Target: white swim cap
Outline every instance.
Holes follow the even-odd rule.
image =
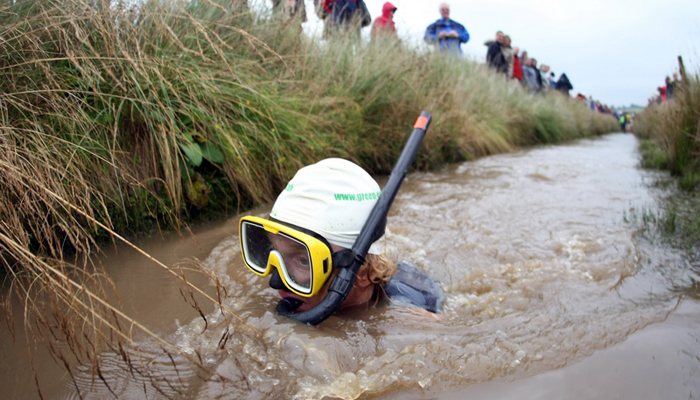
[[[349,249],[353,246],[371,211],[381,195],[381,189],[375,180],[361,167],[347,160],[336,158],[330,158],[300,169],[277,198],[270,214],[274,219],[311,230],[323,236],[329,243]],[[369,249],[369,254],[381,254],[376,242]]]

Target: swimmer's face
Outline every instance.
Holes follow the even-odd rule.
[[[331,274],[320,290],[316,295],[309,297],[303,297],[291,292],[284,286],[273,285],[273,279],[270,280],[270,286],[278,291],[281,298],[292,298],[303,302],[296,310],[297,312],[306,311],[316,306],[327,296],[329,287],[338,271],[336,268]],[[373,286],[365,274],[359,274],[353,287],[348,294],[346,300],[341,304],[340,309],[348,307],[366,304],[370,301],[373,293]],[[310,271],[310,268],[305,267],[305,254],[300,254],[291,249],[280,244],[280,247],[274,248],[282,254],[286,261],[289,258],[295,265],[286,267],[291,271],[292,268],[296,268],[300,275],[300,280],[303,275],[303,270]],[[331,251],[334,253],[343,250],[345,248],[331,244]]]
[[[298,283],[303,284],[307,284],[311,278],[311,269],[309,266],[308,254],[304,251],[300,251],[297,246],[290,246],[288,241],[282,240],[275,240],[279,238],[271,238],[273,248],[282,254],[289,274],[293,276]],[[316,295],[309,297],[303,297],[291,292],[285,287],[281,288],[272,284],[273,280],[270,280],[270,286],[278,290],[279,295],[283,298],[295,298],[303,303],[296,311],[305,311],[314,307],[320,303],[327,295],[330,284],[337,272],[335,269]],[[331,251],[334,253],[344,249],[344,248],[331,244]]]
[[[309,255],[305,247],[297,245],[295,242],[283,238],[278,235],[269,235],[273,250],[276,250],[283,255],[285,266],[290,277],[297,283],[305,287],[309,287],[311,279],[311,268]]]

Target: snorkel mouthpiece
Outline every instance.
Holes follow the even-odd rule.
[[[294,311],[301,306],[302,302],[296,299],[286,298],[279,301],[276,311],[281,315],[312,325],[317,325],[332,315],[340,306],[352,289],[359,269],[364,264],[366,256],[372,243],[377,240],[379,230],[383,231],[389,210],[426,134],[432,118],[428,112],[423,111],[415,122],[412,132],[377,202],[374,206],[352,247],[338,264],[333,259],[333,268],[338,270],[329,288],[327,296],[317,305],[309,310],[296,313]]]

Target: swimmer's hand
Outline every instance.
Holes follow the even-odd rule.
[[[428,317],[438,321],[440,321],[444,320],[444,316],[440,314],[433,313],[424,309],[420,308],[414,308],[412,307],[407,309],[407,311],[411,312],[418,316],[424,317]]]
[[[418,307],[401,307],[401,312],[404,312],[412,316],[423,318],[428,317],[432,319],[437,321],[441,321],[446,320],[444,316],[440,314],[433,313],[422,308]]]

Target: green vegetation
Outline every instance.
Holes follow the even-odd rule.
[[[684,74],[684,78],[674,93],[673,99],[663,103],[652,103],[635,119],[634,126],[635,133],[646,142],[643,148],[643,152],[645,165],[656,168],[666,169],[679,178],[680,187],[687,191],[697,190],[700,179],[700,81],[697,73],[693,75]]]
[[[672,237],[677,245],[697,252],[697,243],[700,243],[700,168],[700,81],[697,73],[693,75],[686,74],[681,61],[682,80],[680,86],[676,88],[672,99],[663,103],[651,103],[634,121],[634,131],[642,140],[641,148],[643,165],[647,167],[667,170],[677,178],[678,185],[684,192],[667,199],[665,212],[657,221],[665,233]]]
[[[163,229],[179,229],[186,221],[222,217],[272,199],[300,166],[331,156],[353,159],[374,174],[388,174],[419,112],[425,109],[433,114],[433,123],[416,163],[421,170],[539,143],[553,143],[617,130],[615,119],[592,113],[580,102],[562,95],[532,96],[479,65],[397,45],[369,45],[339,38],[330,44],[300,37],[298,24],[253,18],[238,1],[209,1],[147,0],[138,8],[128,9],[104,0],[0,0],[0,263],[21,297],[30,298],[40,291],[53,313],[37,314],[36,324],[56,335],[65,335],[78,342],[87,338],[93,353],[109,331],[121,332],[128,339],[120,326],[139,325],[102,300],[105,294],[82,287],[79,271],[63,261],[67,254],[78,254],[85,261],[101,242]],[[103,330],[81,331],[100,324]]]

